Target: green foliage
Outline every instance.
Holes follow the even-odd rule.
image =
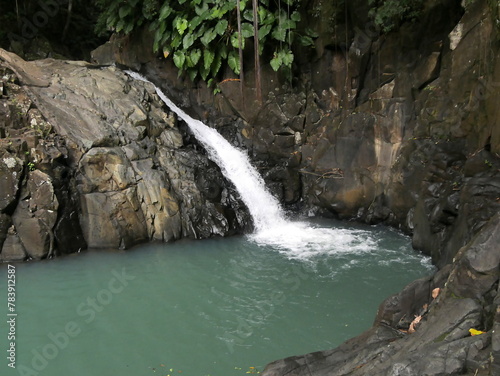
[[[98,31],[102,33],[106,31],[121,32],[127,34],[147,25],[154,34],[153,51],[162,52],[165,58],[171,58],[181,74],[185,73],[194,81],[198,76],[205,81],[215,79],[224,65],[229,66],[235,74],[239,74],[240,66],[238,50],[253,46],[254,30],[252,0],[240,0],[241,24],[241,37],[238,33],[236,0],[179,0],[175,2],[155,0],[95,0],[99,7],[103,10],[97,25]],[[273,56],[270,62],[272,68],[276,71],[283,67],[290,69],[294,58],[291,48],[292,42],[297,41],[303,45],[312,46],[316,35],[308,30],[302,35],[297,32],[297,26],[302,18],[298,10],[299,0],[280,0],[282,1],[258,0],[258,35],[261,55],[266,51]]]
[[[414,21],[420,16],[423,6],[424,0],[369,0],[369,4],[373,7],[370,11],[370,15],[376,24],[381,27],[384,32],[388,32],[397,29],[403,21]]]

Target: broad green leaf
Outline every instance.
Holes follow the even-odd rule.
[[[212,64],[214,60],[215,55],[214,52],[208,49],[205,49],[203,53],[204,63],[204,68],[210,70]]]
[[[207,78],[209,73],[210,73],[210,69],[206,69],[202,64],[199,69],[199,72],[203,81],[206,81]]]
[[[120,19],[116,25],[117,26],[115,28],[116,32],[121,32],[123,29],[125,25],[125,21],[122,19]]]
[[[177,29],[178,32],[181,36],[185,32],[188,26],[188,22],[185,18],[177,17],[174,21],[174,28]]]
[[[173,61],[177,68],[182,69],[186,60],[186,59],[185,55],[183,51],[176,51],[173,56]]]
[[[294,29],[296,28],[296,24],[293,20],[289,19],[286,19],[282,22],[281,26],[282,28],[287,29]]]
[[[300,43],[304,46],[310,46],[314,45],[314,42],[312,38],[308,36],[300,36],[299,39]]]
[[[226,44],[222,44],[224,43],[220,44],[219,45],[218,50],[218,54],[220,55],[222,59],[227,59],[227,57],[228,53]]]
[[[268,35],[272,28],[272,25],[265,25],[260,28],[259,29],[258,34],[259,40],[262,40]]]
[[[200,24],[203,20],[200,16],[196,16],[190,20],[189,23],[189,29],[192,30],[193,30],[200,25]]]
[[[123,33],[128,34],[133,30],[134,26],[134,24],[133,23],[129,23],[125,26],[124,31],[125,32]]]
[[[307,35],[312,38],[316,38],[320,35],[317,32],[310,28],[306,28],[305,31],[306,35]]]
[[[281,67],[282,63],[281,57],[277,54],[275,53],[273,58],[271,59],[270,64],[273,70],[276,71]]]
[[[122,19],[126,17],[132,12],[132,8],[130,6],[126,5],[119,8],[119,15]]]
[[[258,11],[259,19],[260,24],[262,24],[266,18],[268,13],[268,11],[263,7],[259,7]]]
[[[110,14],[107,19],[106,21],[106,25],[109,27],[115,27],[116,24],[118,20],[118,18],[116,14]]]
[[[209,14],[209,12],[207,13],[205,13],[209,10],[208,5],[205,1],[201,7],[195,6],[195,10],[196,14],[204,19],[206,19]]]
[[[269,12],[268,12],[265,19],[262,22],[261,20],[261,24],[266,25],[272,25],[274,22],[276,18],[273,13]]]
[[[237,32],[234,32],[231,36],[231,44],[234,48],[239,49],[240,47],[240,45],[239,36]],[[242,37],[241,40],[241,49],[244,49],[245,45],[245,38]]]
[[[162,21],[169,17],[172,12],[172,8],[167,4],[169,3],[164,3],[164,4],[160,10],[159,18],[159,21]]]
[[[221,10],[224,15],[229,11],[231,11],[235,9],[236,3],[235,1],[228,1],[222,6]],[[240,5],[241,7],[241,3],[240,1]]]
[[[200,49],[195,49],[190,52],[190,55],[189,55],[193,65],[196,66],[198,63],[201,57],[201,53]]]
[[[286,29],[283,28],[279,26],[273,30],[272,33],[272,37],[277,40],[280,41],[284,42],[286,38]]]
[[[164,34],[166,30],[167,26],[167,23],[165,22],[161,22],[159,25],[159,27],[157,31],[158,32],[161,34]]]
[[[250,9],[248,9],[243,12],[243,19],[244,19],[250,22],[253,22],[253,11]]]
[[[153,31],[157,29],[159,25],[159,21],[158,20],[154,20],[150,25],[148,29],[150,30],[148,31]]]
[[[220,55],[218,54],[216,54],[213,61],[211,69],[211,76],[214,77],[216,76],[220,69],[222,64],[222,60]]]
[[[200,39],[203,44],[208,47],[209,43],[217,36],[217,34],[213,28],[211,28],[206,31],[201,39]]]
[[[195,79],[198,73],[198,69],[194,68],[188,70],[188,74],[191,81],[194,82]]]
[[[223,35],[225,32],[228,26],[228,21],[224,19],[221,19],[217,24],[215,27],[215,32],[220,35]]]
[[[227,61],[229,66],[233,71],[235,74],[239,75],[240,73],[240,65],[239,56],[235,51],[231,51],[228,55],[228,57]]]
[[[186,2],[186,0],[177,0],[179,4],[182,4]]]
[[[294,11],[291,15],[290,17],[291,19],[292,20],[296,22],[300,22],[301,18],[301,16],[299,12],[298,11]]]
[[[170,43],[171,47],[173,47],[175,49],[179,47],[182,41],[182,39],[181,35],[177,34],[175,36]]]
[[[188,33],[184,36],[183,41],[183,48],[187,50],[187,49],[193,45],[194,41],[194,36],[192,33]]]
[[[206,23],[202,23],[200,27],[196,30],[195,37],[195,39],[199,39],[206,31]]]
[[[244,22],[246,23],[242,23],[241,28],[241,32],[243,37],[245,38],[249,38],[254,36],[254,28],[252,24],[248,23]]]
[[[211,10],[210,17],[208,18],[213,19],[217,19],[221,18],[222,14],[222,13],[221,9],[215,8]]]
[[[282,54],[282,61],[285,66],[290,67],[291,67],[292,63],[294,59],[294,55],[293,55],[292,51],[288,50],[290,51],[283,51]]]
[[[167,40],[170,39],[171,35],[171,32],[169,31],[165,31],[167,32],[164,32],[162,37],[160,41],[161,46],[162,45],[166,44]]]

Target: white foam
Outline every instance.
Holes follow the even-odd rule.
[[[375,251],[377,244],[369,232],[360,230],[322,227],[317,227],[311,224],[303,222],[287,222],[281,225],[257,232],[249,236],[250,239],[261,246],[271,246],[292,259],[310,259],[322,255],[336,255],[350,253],[361,253]]]

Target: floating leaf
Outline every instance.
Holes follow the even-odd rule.
[[[471,335],[472,336],[483,334],[486,332],[482,331],[471,328],[470,330],[469,328],[469,332]]]

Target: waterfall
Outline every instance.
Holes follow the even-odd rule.
[[[264,181],[257,171],[251,164],[247,155],[233,146],[214,129],[207,126],[200,121],[192,118],[176,105],[155,85],[138,73],[131,71],[124,71],[132,78],[152,84],[155,88],[156,92],[168,107],[187,123],[197,139],[206,149],[211,159],[219,165],[225,177],[233,183],[252,216],[256,232],[248,236],[252,241],[264,247],[270,247],[278,250],[290,258],[309,259],[319,254],[326,254],[352,252],[365,252],[373,250],[376,246],[376,242],[366,231],[341,228],[323,227],[304,222],[293,222],[286,220],[279,203],[266,189]]]
[[[257,232],[277,226],[285,223],[284,216],[279,203],[266,189],[264,181],[258,172],[252,165],[247,155],[233,146],[214,129],[209,127],[200,121],[192,118],[170,100],[159,88],[155,86],[156,92],[166,105],[183,120],[185,121],[199,142],[204,146],[208,153],[210,158],[221,168],[223,175],[233,183],[252,216]],[[138,73],[130,71],[125,72],[136,80],[152,83]]]

